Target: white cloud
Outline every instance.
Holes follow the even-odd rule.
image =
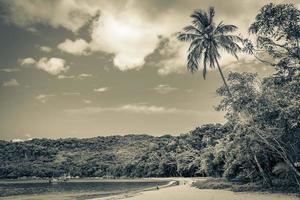
[[[43,57],[41,58],[37,61],[33,58],[29,57],[28,58],[20,59],[19,60],[21,66],[27,66],[25,67],[32,66],[36,67],[36,68],[47,72],[52,75],[57,75],[63,72],[66,72],[69,68],[70,67],[66,65],[66,61],[64,59],[52,57],[52,58]]]
[[[3,68],[5,69],[1,69],[1,71],[9,73],[16,72],[20,71],[20,69],[16,68]]]
[[[19,62],[21,66],[25,66],[32,65],[36,63],[36,60],[34,58],[28,57],[27,58],[19,59]]]
[[[123,105],[116,107],[87,107],[76,109],[69,109],[65,110],[66,113],[72,115],[90,115],[97,114],[105,112],[122,112],[140,114],[199,114],[200,112],[192,110],[188,110],[175,108],[168,108],[160,106],[151,105],[131,104],[125,104],[127,105]]]
[[[69,76],[65,75],[58,75],[58,79],[75,79],[76,77],[72,75]]]
[[[68,75],[70,76],[66,75],[60,75],[59,74],[58,79],[69,79],[82,80],[87,78],[92,77],[92,74],[81,73],[81,74],[74,76],[76,75]]]
[[[113,62],[116,67],[123,71],[133,69],[139,69],[145,64],[145,57],[152,53],[156,49],[159,42],[158,36],[163,35],[167,36],[176,31],[181,27],[182,22],[179,23],[170,13],[161,13],[154,18],[139,9],[138,6],[144,6],[137,1],[125,1],[121,3],[117,2],[110,3],[106,1],[79,1],[73,0],[47,1],[39,1],[34,3],[28,0],[12,0],[9,4],[9,20],[21,26],[29,26],[37,24],[46,24],[55,27],[62,27],[76,32],[81,27],[89,22],[93,18],[90,29],[90,42],[79,38],[74,41],[67,39],[62,43],[58,45],[58,48],[65,52],[77,55],[85,55],[91,52],[102,51],[114,54]],[[101,16],[96,18],[98,11],[101,10]],[[177,13],[177,17],[182,15]]]
[[[76,39],[75,41],[69,40],[71,39],[66,39],[65,41],[57,45],[59,46],[56,47],[62,51],[70,54],[77,55],[87,55],[89,50],[89,45],[85,40],[81,39]]]
[[[39,95],[34,98],[40,101],[40,102],[45,103],[49,100],[49,98],[56,96],[52,94],[39,94]]]
[[[97,88],[93,90],[96,92],[105,92],[109,90],[109,88],[107,87],[100,87],[102,88]]]
[[[47,52],[48,53],[52,51],[52,48],[47,46],[40,46],[39,49],[44,52]]]
[[[161,75],[167,75],[171,73],[181,73],[186,72],[186,63],[187,55],[188,45],[189,44],[178,41],[175,35],[172,35],[168,40],[161,50],[159,51],[160,59],[156,64],[156,65],[159,69],[158,68],[158,73]]]
[[[69,68],[70,67],[65,65],[65,60],[60,58],[54,58],[56,57],[49,58],[43,57],[37,62],[36,67],[41,70],[45,71],[52,75],[57,75],[63,72],[66,72]]]
[[[44,24],[53,26],[55,28],[62,27],[75,32],[77,31],[85,24],[97,13],[98,9],[92,5],[88,4],[86,1],[68,0],[61,0],[41,1],[21,0],[23,1],[15,0],[11,0],[6,2],[8,10],[8,20],[20,26],[35,30],[34,25],[39,24]]]
[[[78,75],[78,79],[85,79],[93,76],[91,75],[93,74],[89,74],[83,73]]]
[[[16,79],[12,79],[8,80],[9,81],[4,82],[2,86],[5,87],[15,87],[20,85],[17,81]]]
[[[115,54],[113,61],[115,66],[119,68],[122,71],[133,69],[139,69],[145,62],[145,57],[151,53],[156,47],[158,43],[158,36],[161,32],[158,27],[155,27],[148,23],[143,22],[138,16],[126,16],[125,12],[122,16],[114,16],[108,13],[104,13],[101,17],[93,23],[92,30],[91,34],[92,40],[90,44],[92,51],[103,51]]]
[[[177,90],[177,88],[172,87],[168,85],[162,84],[160,85],[159,85],[154,88],[153,89],[157,92],[161,94],[166,94],[171,92],[175,90]]]

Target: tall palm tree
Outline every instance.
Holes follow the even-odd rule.
[[[243,41],[240,37],[232,34],[237,28],[236,26],[223,24],[223,22],[221,22],[216,26],[213,20],[214,18],[215,12],[213,7],[209,7],[208,13],[202,10],[195,10],[191,16],[192,20],[192,24],[184,28],[184,32],[179,33],[178,37],[179,41],[190,42],[190,45],[188,50],[187,65],[188,70],[193,73],[198,70],[199,63],[202,59],[203,63],[203,78],[205,79],[207,71],[207,66],[213,68],[217,67],[221,76],[225,86],[230,96],[231,95],[230,91],[223,74],[218,61],[221,57],[219,51],[219,50],[223,50],[228,53],[234,56],[238,59],[237,54],[241,49],[237,42]]]

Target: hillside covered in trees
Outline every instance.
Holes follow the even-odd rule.
[[[69,172],[73,176],[108,176],[119,177],[123,176],[130,177],[155,177],[178,176],[190,176],[203,175],[207,172],[200,167],[201,154],[201,150],[213,144],[226,133],[226,129],[220,125],[206,125],[191,132],[177,137],[167,135],[159,137],[144,135],[111,136],[86,139],[61,139],[57,140],[43,139],[34,139],[30,141],[20,142],[16,142],[0,141],[0,174],[1,178],[14,178],[26,176],[31,176],[46,177],[59,176]]]

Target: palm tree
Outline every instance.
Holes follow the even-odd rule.
[[[201,10],[195,10],[191,16],[192,20],[192,24],[184,28],[184,32],[178,34],[178,40],[191,43],[188,50],[187,65],[188,70],[193,73],[198,70],[199,63],[202,58],[203,64],[203,78],[205,79],[207,71],[207,66],[213,68],[217,67],[221,76],[225,86],[230,96],[231,95],[230,91],[223,74],[218,61],[221,56],[220,55],[219,50],[223,50],[228,53],[234,56],[238,59],[237,52],[241,50],[240,46],[237,43],[243,40],[238,36],[230,34],[235,31],[237,27],[233,25],[227,25],[220,22],[216,27],[213,20],[215,13],[214,8],[210,6],[208,12]]]

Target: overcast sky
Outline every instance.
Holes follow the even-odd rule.
[[[207,80],[203,80],[200,72],[193,75],[186,72],[186,58],[187,44],[179,43],[173,35],[191,22],[189,16],[195,9],[206,9],[210,6],[216,6],[216,23],[221,20],[228,24],[236,24],[239,28],[237,33],[247,37],[247,29],[262,6],[271,1],[255,0],[149,0],[102,0],[88,0],[84,1],[70,0],[0,0],[0,29],[1,33],[0,42],[0,139],[44,137],[50,138],[71,137],[88,137],[119,134],[145,133],[155,135],[185,133],[202,124],[209,123],[224,122],[223,113],[213,111],[218,102],[215,90],[223,84],[216,70],[208,71]],[[238,62],[225,54],[220,62],[226,74],[230,71],[245,71],[256,72],[263,76],[270,74],[272,69],[256,61],[250,56],[240,55]]]

